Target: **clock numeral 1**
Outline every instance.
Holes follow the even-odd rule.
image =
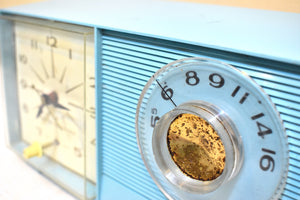
[[[69,49],[69,58],[71,61],[72,57],[72,49]]]
[[[239,102],[241,104],[243,104],[249,95],[250,94],[246,92],[242,97]],[[232,93],[231,96],[234,97],[237,95],[241,87],[239,86],[238,85]]]

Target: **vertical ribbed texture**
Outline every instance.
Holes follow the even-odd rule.
[[[103,173],[118,181],[127,187],[136,192],[149,199],[165,199],[152,180],[143,163],[137,146],[135,130],[135,114],[139,96],[144,86],[152,75],[160,68],[166,64],[179,59],[192,56],[207,57],[196,53],[190,53],[176,49],[170,49],[163,47],[127,39],[103,35],[102,58],[102,63],[103,97],[102,102],[103,124]],[[258,84],[260,84],[269,95],[281,114],[287,132],[290,152],[290,163],[286,188],[281,199],[300,199],[300,100],[300,75],[254,66],[223,60],[229,64],[231,64],[250,75]]]

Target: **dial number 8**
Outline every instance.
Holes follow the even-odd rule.
[[[197,85],[200,81],[199,77],[198,77],[196,72],[194,71],[188,71],[186,74],[186,83],[189,85],[193,86]]]

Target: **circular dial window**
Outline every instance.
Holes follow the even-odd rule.
[[[184,113],[177,116],[170,125],[167,135],[168,150],[172,157],[172,159],[181,170],[184,173],[194,179],[205,181],[213,180],[219,177],[223,172],[225,164],[226,153],[225,152],[224,146],[218,134],[212,125],[204,119],[196,115]]]
[[[212,60],[197,58],[187,58],[170,63],[155,73],[150,79],[143,90],[139,100],[136,116],[136,130],[138,143],[143,160],[150,174],[162,192],[170,199],[242,199],[246,197],[255,195],[255,199],[275,199],[279,198],[284,187],[288,165],[288,149],[285,131],[278,113],[268,97],[259,86],[249,77],[232,66]]]

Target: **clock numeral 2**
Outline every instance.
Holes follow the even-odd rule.
[[[92,88],[95,88],[95,77],[89,77],[89,79],[91,82],[89,86]]]

